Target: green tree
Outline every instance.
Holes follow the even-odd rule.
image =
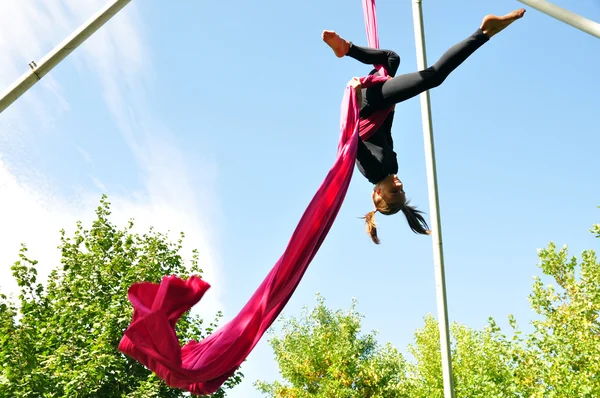
[[[79,222],[72,238],[61,230],[60,249],[62,254],[61,265],[52,271],[45,285],[38,281],[36,267],[38,262],[27,257],[27,249],[24,244],[19,254],[20,258],[11,268],[20,289],[17,301],[0,293],[0,397],[181,397],[186,395],[184,391],[170,388],[142,365],[119,352],[117,347],[124,331],[130,323],[133,309],[127,299],[127,290],[131,284],[140,281],[159,282],[163,275],[175,274],[186,278],[191,273],[201,275],[196,250],[188,270],[185,265],[180,253],[184,234],[174,243],[169,241],[166,235],[151,230],[143,235],[132,233],[133,221],[120,231],[109,221],[110,204],[104,195],[96,212],[97,218],[88,230]],[[201,339],[215,328],[221,314],[217,314],[215,320],[204,328],[202,318],[186,313],[179,322],[176,329],[180,340]],[[212,397],[224,397],[226,390],[240,383],[242,374],[238,372]]]
[[[354,303],[348,312],[337,311],[333,312],[327,309],[322,298],[318,296],[318,306],[309,313],[305,310],[300,321],[294,318],[283,320],[283,338],[274,337],[270,342],[275,352],[282,376],[286,379],[286,383],[275,382],[273,383],[257,382],[256,385],[260,391],[271,397],[288,398],[319,397],[354,398],[380,398],[413,397],[406,392],[405,361],[400,353],[389,345],[382,347],[376,341],[374,333],[361,334],[361,315],[356,312]]]
[[[545,275],[551,278],[557,286],[550,284],[545,285],[540,277],[536,277],[530,299],[533,308],[540,317],[532,322],[534,330],[530,335],[519,339],[521,344],[514,354],[517,364],[517,373],[520,389],[533,398],[577,397],[588,398],[600,396],[600,295],[600,264],[593,250],[583,251],[579,264],[576,257],[569,257],[567,245],[557,250],[555,243],[550,243],[547,248],[539,251],[540,267]],[[600,225],[593,225],[591,232],[600,239]],[[517,330],[515,322],[513,327]]]
[[[291,318],[285,321],[282,332],[283,338],[275,337],[270,340],[285,383],[276,382],[272,383],[256,382],[258,390],[273,398],[334,397],[388,397],[443,398],[443,390],[438,323],[432,316],[426,316],[424,327],[416,331],[414,343],[408,349],[415,361],[409,362],[392,345],[379,346],[374,333],[360,334],[362,315],[356,312],[354,303],[348,312],[333,312],[325,307],[323,299],[318,296],[318,305],[310,314],[305,313],[300,319]],[[496,398],[514,397],[517,388],[511,363],[512,343],[501,336],[500,330],[493,322],[481,332],[456,324],[452,325],[453,344],[452,351],[456,395],[462,397]]]
[[[529,302],[540,318],[532,321],[533,331],[526,336],[520,331],[514,316],[509,316],[511,336],[505,335],[491,317],[483,330],[479,331],[454,323],[451,327],[452,341],[451,350],[456,395],[460,397],[483,398],[525,397],[529,398],[600,397],[600,265],[593,250],[583,251],[580,262],[574,257],[569,258],[567,247],[557,249],[553,242],[539,252],[539,266],[546,278],[552,280],[557,286],[542,283],[542,277],[535,278]],[[270,340],[285,383],[256,383],[260,391],[271,397],[386,397],[443,398],[443,391],[438,323],[432,316],[426,316],[424,326],[415,332],[415,341],[407,349],[415,359],[409,362],[389,344],[381,349],[373,334],[359,335],[362,316],[352,307],[348,314],[328,310],[319,297],[318,307],[307,317],[286,320],[281,337]],[[591,230],[600,239],[600,224]]]
[[[451,326],[452,343],[451,350],[456,397],[491,398],[518,397],[517,385],[514,375],[512,356],[516,342],[506,339],[492,318],[488,326],[480,332],[454,322]],[[414,343],[409,345],[408,349],[415,359],[410,365],[409,369],[414,390],[413,397],[426,398],[443,398],[443,386],[438,322],[429,314],[425,319],[425,324],[423,328],[416,331]]]

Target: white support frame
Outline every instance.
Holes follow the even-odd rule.
[[[443,252],[439,199],[437,185],[437,178],[430,98],[429,91],[424,91],[420,96],[427,174],[431,223],[436,289],[439,328],[444,392],[444,398],[455,398],[452,363],[449,326]],[[413,0],[413,16],[418,70],[423,70],[427,68],[426,50],[422,9],[422,0]]]
[[[48,73],[109,20],[128,4],[132,0],[113,0],[105,6],[64,40],[37,63],[33,61],[29,64],[31,70],[25,73],[20,77],[0,95],[0,113],[2,112]]]
[[[544,0],[518,0],[518,1],[554,18],[572,26],[597,38],[600,38],[600,23],[595,22],[580,15]]]

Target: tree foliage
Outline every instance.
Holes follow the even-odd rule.
[[[180,254],[184,234],[174,243],[169,241],[167,236],[153,230],[141,235],[132,231],[134,224],[131,220],[125,228],[119,229],[109,221],[110,204],[104,195],[96,212],[97,218],[88,230],[79,221],[73,236],[68,236],[62,229],[59,248],[62,254],[61,264],[50,273],[47,283],[43,284],[37,278],[37,261],[27,257],[27,247],[23,245],[19,255],[20,259],[11,268],[20,290],[17,300],[0,294],[0,397],[185,397],[184,391],[171,388],[140,364],[119,352],[117,348],[124,331],[130,323],[133,309],[127,299],[127,290],[131,284],[141,281],[159,282],[164,275],[175,274],[186,278],[190,273],[201,275],[196,250],[188,270]],[[188,313],[183,316],[177,325],[179,340],[201,339],[215,328],[221,314],[217,314],[215,320],[205,327],[201,318]],[[225,390],[240,383],[242,375],[238,372],[213,397],[225,397]]]
[[[557,250],[555,243],[551,243],[548,247],[539,251],[540,266],[544,273],[553,278],[557,286],[551,284],[545,285],[540,277],[535,279],[530,301],[533,308],[540,318],[533,321],[534,330],[529,336],[518,339],[521,344],[516,352],[517,371],[520,389],[533,398],[578,397],[600,397],[600,281],[600,266],[594,250],[583,251],[579,264],[576,257],[569,257],[567,245]],[[600,223],[591,228],[596,237],[600,239]]]
[[[460,397],[483,398],[525,397],[529,398],[600,397],[600,265],[593,250],[583,251],[580,261],[569,256],[567,246],[559,249],[551,242],[547,248],[539,251],[539,267],[545,276],[535,278],[529,303],[540,317],[532,322],[533,331],[526,335],[519,329],[513,316],[509,316],[510,336],[504,333],[492,317],[480,332],[456,323],[451,326],[453,370],[456,395]],[[413,358],[410,362],[390,345],[380,346],[373,333],[360,334],[362,316],[355,311],[355,302],[347,313],[333,312],[325,307],[323,299],[319,297],[316,309],[298,318],[285,319],[282,334],[271,339],[283,381],[255,383],[260,392],[272,398],[302,397],[392,397],[443,398],[443,388],[438,323],[431,315],[426,316],[424,326],[416,331],[414,342],[407,347]],[[595,225],[591,232],[600,239],[600,225]],[[554,284],[543,284],[542,279],[554,280]]]
[[[341,311],[333,312],[327,309],[322,298],[318,296],[318,305],[311,313],[305,312],[301,321],[293,318],[286,321],[283,327],[283,338],[272,338],[271,343],[283,377],[289,382],[284,384],[277,382],[270,384],[257,382],[258,389],[271,397],[300,398],[307,397],[372,398],[390,398],[407,396],[400,393],[405,382],[405,362],[400,353],[390,346],[381,347],[377,344],[374,333],[361,334],[361,316],[355,310],[354,306],[346,313]]]

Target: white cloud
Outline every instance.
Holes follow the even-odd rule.
[[[93,164],[93,161],[90,155],[86,150],[79,146],[77,146],[76,149],[82,156],[85,161],[90,164]]]
[[[107,189],[105,185],[98,178],[94,176],[90,176],[91,179],[95,187],[101,191],[103,193],[107,192]]]
[[[2,222],[0,230],[0,241],[2,245],[0,260],[0,279],[3,292],[16,292],[17,287],[11,276],[10,266],[18,259],[18,251],[21,243],[28,243],[30,257],[41,261],[42,272],[40,276],[44,278],[50,270],[59,264],[60,252],[56,249],[59,243],[58,231],[63,227],[74,226],[75,218],[71,207],[59,200],[55,194],[48,187],[47,181],[36,177],[34,181],[17,177],[5,162],[0,157],[0,218]]]
[[[102,89],[101,95],[137,162],[145,187],[143,192],[110,192],[110,183],[91,176],[94,185],[110,196],[115,222],[122,226],[132,216],[141,229],[152,225],[159,231],[171,230],[173,240],[181,230],[186,233],[185,250],[198,248],[205,277],[213,286],[199,307],[201,313],[223,308],[219,302],[218,259],[207,226],[210,222],[208,213],[198,211],[208,204],[214,209],[215,199],[198,196],[215,190],[205,188],[215,183],[212,175],[201,176],[202,194],[196,187],[186,166],[184,155],[173,141],[172,134],[147,109],[144,88],[151,80],[152,74],[135,5],[133,1],[64,61],[73,62],[79,70],[100,82]],[[79,193],[78,197],[67,197],[54,189],[51,180],[60,180],[60,176],[47,176],[37,167],[35,154],[26,150],[37,134],[52,134],[52,126],[58,125],[69,112],[68,96],[50,73],[0,116],[0,143],[7,143],[0,148],[0,240],[1,244],[0,274],[3,290],[21,242],[27,242],[33,258],[39,259],[43,275],[58,264],[58,229],[74,226],[76,220],[91,221],[101,192],[87,190]],[[105,4],[105,0],[21,0],[0,2],[0,83],[4,88],[26,71],[29,61],[39,59]],[[87,162],[92,162],[91,156],[82,148],[77,148]]]
[[[44,280],[50,271],[60,264],[59,231],[64,228],[68,232],[74,231],[76,220],[81,220],[87,227],[95,218],[94,210],[99,204],[100,193],[87,191],[77,198],[66,199],[57,192],[53,191],[51,179],[38,176],[31,178],[17,176],[0,156],[0,218],[2,222],[0,230],[1,253],[0,260],[0,286],[3,293],[17,293],[17,287],[11,275],[10,267],[18,258],[18,251],[21,243],[26,243],[29,250],[29,257],[41,261],[38,265],[39,277]],[[219,278],[215,268],[204,265],[216,263],[211,248],[204,237],[204,228],[192,217],[175,207],[163,203],[146,194],[137,193],[127,197],[112,194],[109,198],[111,204],[111,220],[119,226],[124,226],[130,218],[135,218],[135,231],[144,233],[152,226],[158,231],[169,234],[171,240],[176,240],[182,230],[185,234],[183,258],[189,261],[195,248],[199,250],[201,267],[205,270],[204,278],[212,284]],[[216,294],[211,295],[209,291],[198,307],[196,312],[211,317],[218,310],[222,309]]]

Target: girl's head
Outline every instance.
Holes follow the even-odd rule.
[[[417,210],[415,206],[410,206],[405,194],[402,183],[396,175],[390,175],[375,185],[372,194],[373,203],[376,209],[365,215],[367,231],[374,243],[379,244],[380,242],[377,233],[375,219],[375,213],[378,212],[385,215],[393,215],[402,210],[412,231],[419,234],[430,234],[429,228],[423,216],[421,211]]]

